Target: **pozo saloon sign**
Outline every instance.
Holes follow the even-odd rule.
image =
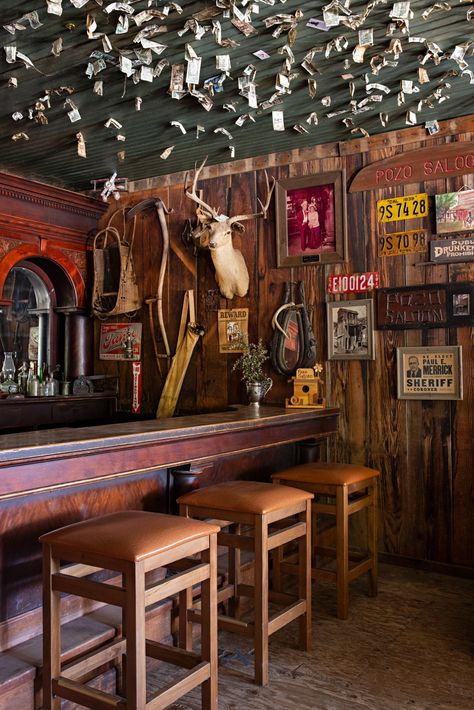
[[[431,180],[462,174],[474,173],[474,151],[472,143],[454,143],[439,146],[423,148],[418,150],[394,156],[367,166],[358,172],[351,184],[349,191],[354,192],[405,184],[411,182]]]

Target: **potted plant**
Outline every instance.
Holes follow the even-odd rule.
[[[245,382],[250,404],[257,407],[271,388],[272,384],[272,380],[265,373],[263,369],[263,364],[269,357],[267,350],[260,338],[257,343],[249,343],[246,337],[241,332],[234,342],[233,348],[242,352],[232,367],[232,371],[240,370],[242,376],[241,379]]]

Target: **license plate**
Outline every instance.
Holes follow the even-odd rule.
[[[380,284],[380,276],[379,272],[366,272],[368,273],[356,274],[350,274],[330,275],[328,281],[328,292],[331,294],[337,294],[351,292],[362,292],[378,288]]]
[[[428,215],[428,196],[425,192],[417,194],[380,200],[377,203],[378,222],[387,222],[410,219]]]
[[[423,229],[386,234],[379,237],[379,256],[389,256],[400,255],[426,251],[428,242],[427,231]]]

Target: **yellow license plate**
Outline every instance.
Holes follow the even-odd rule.
[[[379,236],[379,256],[389,256],[400,255],[426,251],[428,243],[427,232],[424,228],[419,230],[413,230],[409,231],[392,233]]]
[[[377,201],[378,222],[387,222],[410,219],[428,215],[428,195],[424,193],[392,198]]]

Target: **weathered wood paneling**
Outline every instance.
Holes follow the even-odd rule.
[[[474,567],[473,379],[472,334],[469,328],[375,332],[376,361],[351,361],[325,362],[329,402],[342,408],[338,435],[332,440],[329,454],[335,460],[365,463],[381,469],[381,549],[396,556]],[[281,302],[283,282],[303,279],[318,345],[318,359],[327,360],[326,327],[327,276],[332,273],[380,271],[382,286],[390,287],[471,280],[474,273],[473,265],[425,265],[427,254],[379,258],[376,200],[391,196],[426,191],[430,194],[457,190],[464,184],[473,186],[473,175],[348,194],[348,263],[276,269],[274,204],[267,219],[246,222],[246,233],[234,235],[234,244],[243,250],[251,278],[249,296],[229,302],[219,296],[209,252],[194,256],[191,247],[185,247],[180,239],[185,218],[194,214],[194,206],[182,193],[183,174],[139,182],[140,191],[127,195],[125,203],[132,204],[153,193],[175,208],[169,219],[171,248],[167,287],[166,321],[174,343],[184,289],[194,285],[197,292],[198,318],[207,331],[194,356],[185,381],[179,407],[220,408],[231,402],[245,401],[245,393],[232,366],[234,357],[218,353],[216,308],[246,306],[250,307],[250,339],[261,337],[267,345],[271,339],[271,317]],[[263,191],[265,168],[278,179],[314,174],[345,167],[348,184],[358,168],[397,154],[431,145],[435,156],[437,146],[456,140],[471,141],[474,134],[468,132],[473,124],[443,122],[441,135],[427,139],[420,128],[328,146],[205,168],[199,186],[203,189],[204,199],[228,214],[255,211],[257,195]],[[463,345],[464,379],[464,401],[458,402],[396,400],[396,347],[440,344]],[[151,216],[140,221],[136,239],[136,265],[147,296],[151,292],[160,252],[156,250],[156,223]],[[139,315],[144,324],[144,411],[154,413],[161,385],[156,375],[145,310]],[[285,378],[270,372],[275,383],[266,401],[280,404],[291,390]],[[121,364],[123,405],[127,406],[130,398],[130,364]],[[404,222],[392,223],[388,232],[404,228]],[[431,232],[435,230],[433,214],[427,221]],[[414,229],[420,222],[413,219],[408,228]],[[345,301],[349,296],[334,296]]]

